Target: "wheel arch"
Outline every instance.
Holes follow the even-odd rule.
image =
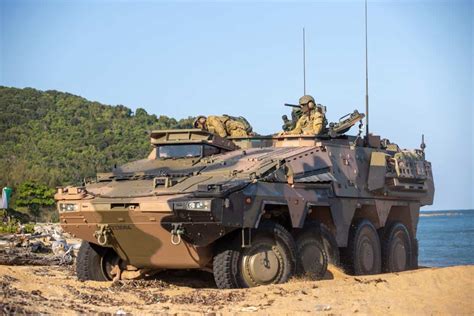
[[[336,227],[331,209],[329,205],[315,205],[310,203],[306,203],[303,208],[296,210],[292,209],[287,203],[281,203],[272,201],[268,202],[264,201],[262,204],[262,211],[256,222],[255,227],[258,227],[261,221],[265,219],[269,219],[274,221],[285,227],[288,231],[294,228],[303,228],[307,220],[316,220],[328,227],[333,234],[336,235]],[[292,214],[296,212],[298,214]]]
[[[335,237],[337,232],[337,231],[332,212],[330,206],[311,206],[309,210],[307,215],[306,220],[311,220],[316,221],[323,224]]]
[[[408,203],[408,205],[393,205],[390,209],[386,222],[387,225],[394,222],[400,222],[406,226],[408,230],[411,235],[411,238],[415,238],[419,219],[419,209],[420,205],[417,203]]]
[[[260,214],[254,228],[260,227],[259,226],[262,222],[266,220],[270,220],[282,225],[285,229],[290,230],[293,226],[293,222],[291,216],[290,210],[287,203],[275,201],[263,201]]]

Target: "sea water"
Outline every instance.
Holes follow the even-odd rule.
[[[451,211],[421,211],[417,235],[419,243],[419,265],[434,267],[460,265],[474,264],[474,210],[455,210]]]

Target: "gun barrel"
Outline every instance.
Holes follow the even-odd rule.
[[[300,108],[302,107],[299,105],[297,105],[285,103],[284,105],[289,107]]]

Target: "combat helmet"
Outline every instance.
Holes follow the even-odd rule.
[[[197,116],[193,123],[193,127],[195,128],[199,128],[198,125],[199,120],[203,118],[204,119],[206,120],[207,119],[206,116],[200,115],[198,116]]]
[[[314,98],[310,95],[305,95],[303,96],[299,99],[299,104],[302,105],[308,104],[308,103],[312,101],[314,104],[315,102]]]

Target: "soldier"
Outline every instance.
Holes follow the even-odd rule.
[[[308,95],[303,95],[299,100],[299,104],[303,113],[301,117],[298,120],[294,129],[288,132],[282,134],[291,135],[301,134],[306,135],[320,135],[324,128],[325,117],[320,108],[316,106],[315,100],[312,96]]]
[[[204,116],[198,116],[194,123],[194,127],[206,130],[210,132],[218,135],[222,137],[228,137],[226,136],[235,137],[244,137],[249,136],[248,128],[241,122],[230,117],[226,115],[221,116],[208,116],[207,118]]]

